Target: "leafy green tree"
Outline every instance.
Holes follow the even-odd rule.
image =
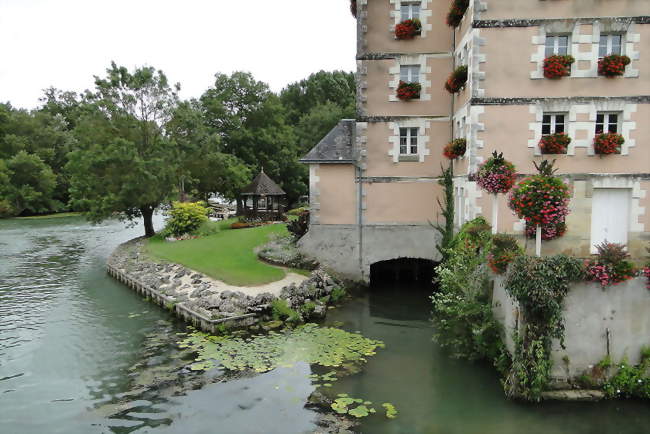
[[[70,153],[67,168],[71,176],[71,194],[74,204],[85,212],[90,221],[98,222],[115,215],[128,220],[143,217],[146,236],[154,236],[152,216],[157,207],[169,197],[175,186],[176,161],[172,143],[164,134],[163,126],[169,119],[178,101],[176,93],[180,86],[172,88],[163,72],[150,67],[137,68],[131,74],[125,67],[118,67],[113,61],[105,78],[95,77],[95,91],[87,93],[88,101],[94,105],[94,111],[83,116],[74,131],[78,140],[78,148]]]
[[[336,126],[341,119],[349,119],[355,117],[355,110],[354,106],[343,107],[329,101],[315,106],[301,117],[295,128],[301,154],[305,154],[323,138],[330,130]]]
[[[23,150],[7,161],[6,169],[1,169],[0,184],[5,184],[5,188],[0,185],[0,189],[5,190],[6,198],[16,215],[24,212],[35,213],[43,213],[61,208],[61,204],[54,201],[51,196],[56,186],[56,177],[49,166],[43,162],[41,158],[34,154],[30,154]]]
[[[8,168],[4,160],[0,159],[0,218],[9,217],[15,215],[15,210],[11,204],[9,200],[10,186],[11,188],[10,179],[11,173]]]

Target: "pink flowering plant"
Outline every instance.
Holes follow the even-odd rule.
[[[544,160],[539,166],[534,164],[540,174],[524,179],[514,188],[509,197],[509,206],[516,214],[520,218],[525,220],[527,226],[541,226],[549,231],[551,227],[564,222],[566,217],[569,213],[568,207],[571,195],[570,188],[561,179],[554,176],[553,163]],[[556,226],[555,237],[559,234]]]
[[[542,241],[548,241],[562,237],[567,231],[567,227],[564,218],[560,221],[544,225],[541,226],[542,236]],[[525,227],[525,234],[527,238],[531,239],[535,239],[536,235],[536,225],[531,224],[527,223]]]
[[[633,263],[627,260],[629,256],[625,250],[625,245],[616,243],[610,243],[606,241],[596,246],[597,254],[595,258],[586,262],[586,268],[588,280],[600,283],[602,287],[618,284],[635,277],[636,273]]]
[[[511,189],[515,182],[517,174],[514,165],[503,158],[503,153],[498,153],[495,151],[489,159],[479,167],[476,179],[479,187],[491,194],[506,193]]]

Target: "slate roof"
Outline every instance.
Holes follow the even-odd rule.
[[[304,163],[355,163],[354,148],[353,144],[354,136],[354,130],[356,126],[356,120],[350,119],[343,119],[304,157],[300,161]]]
[[[275,196],[286,195],[286,193],[272,180],[262,170],[255,178],[250,185],[241,190],[241,195],[258,195]]]

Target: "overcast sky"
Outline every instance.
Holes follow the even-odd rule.
[[[93,87],[93,75],[103,76],[111,60],[130,69],[144,65],[162,69],[172,83],[181,82],[183,98],[196,97],[212,84],[215,72],[251,71],[256,79],[266,82],[275,91],[316,71],[340,69],[351,71],[355,68],[355,21],[349,13],[349,0],[16,0],[0,0],[0,102],[11,102],[14,107],[36,108],[43,89],[53,86],[63,90],[81,91]]]

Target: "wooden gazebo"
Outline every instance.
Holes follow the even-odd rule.
[[[286,193],[272,180],[262,171],[255,178],[252,183],[242,190],[237,201],[237,215],[247,218],[270,220],[280,220],[284,214],[285,208],[285,199]]]

